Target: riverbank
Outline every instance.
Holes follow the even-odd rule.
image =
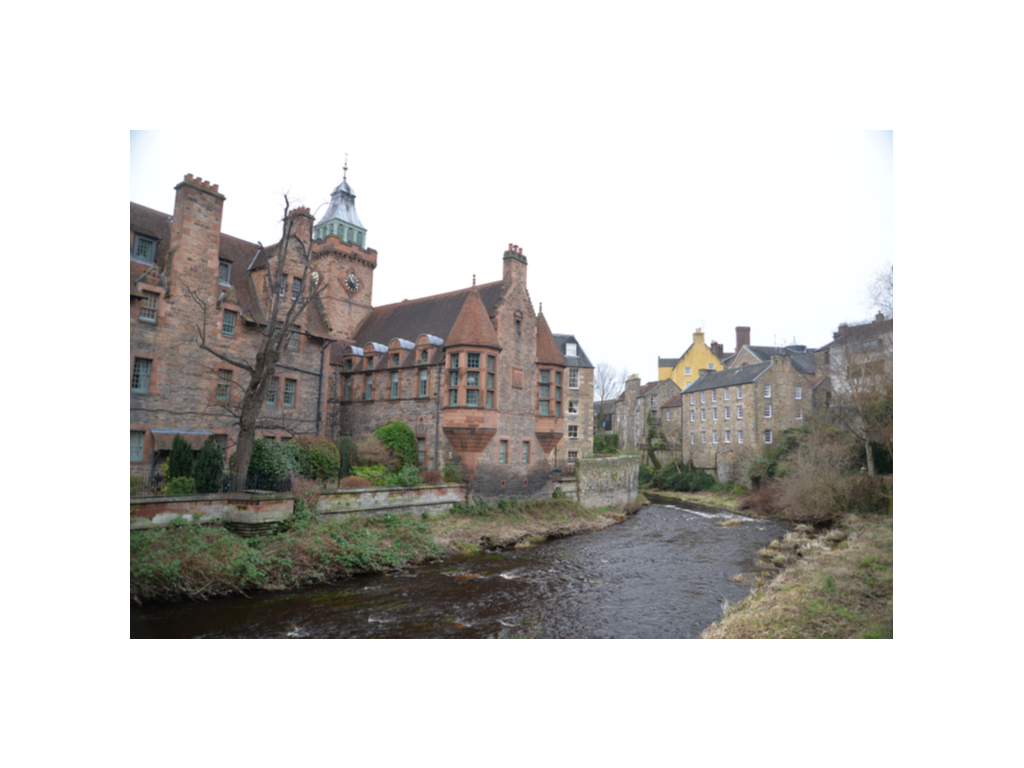
[[[449,515],[425,518],[389,514],[326,520],[300,511],[284,530],[271,536],[243,539],[220,525],[172,525],[162,530],[131,533],[131,600],[137,603],[205,599],[215,596],[250,593],[259,590],[283,590],[340,580],[354,574],[391,571],[457,553],[469,553],[488,549],[532,546],[540,542],[615,525],[639,509],[588,509],[565,499],[524,501],[504,500],[494,504],[460,505]]]
[[[755,589],[746,599],[728,608],[722,620],[711,625],[701,636],[705,639],[741,638],[893,638],[893,515],[849,515],[840,519],[832,528],[814,535],[809,528],[802,526],[758,553],[762,564],[783,567],[776,579]],[[758,574],[737,574],[736,580],[750,579],[757,585]]]

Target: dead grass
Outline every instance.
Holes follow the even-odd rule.
[[[792,563],[774,580],[753,592],[747,599],[729,608],[723,619],[704,631],[702,638],[893,638],[893,583],[892,516],[865,516],[846,515],[835,528],[806,543],[792,533],[777,544],[758,553],[774,561],[781,557]]]

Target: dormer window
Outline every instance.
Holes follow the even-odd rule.
[[[400,355],[396,353],[392,355],[391,364],[392,367],[398,367],[399,365],[399,361]]]
[[[230,285],[230,274],[231,262],[224,260],[219,260],[219,283],[225,285]]]
[[[136,235],[135,238],[134,249],[132,255],[137,260],[151,263],[155,261],[156,244],[156,240]]]
[[[428,350],[423,350],[420,354],[420,363],[425,365],[428,361]]]
[[[571,357],[577,356],[577,346],[575,343],[567,342],[566,344],[565,355]]]

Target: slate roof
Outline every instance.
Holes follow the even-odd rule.
[[[565,360],[566,366],[572,368],[594,368],[594,367],[574,335],[570,334],[553,334],[555,340]],[[569,356],[565,354],[567,342],[576,343],[577,356]]]
[[[674,368],[681,358],[666,358],[658,357],[658,368]]]
[[[386,344],[394,337],[416,340],[421,334],[427,333],[445,340],[446,345],[470,292],[474,290],[478,291],[484,308],[489,318],[493,317],[495,304],[501,292],[502,282],[498,281],[447,293],[375,307],[355,332],[356,342],[360,347],[372,341]]]
[[[770,362],[772,355],[778,355],[790,357],[796,370],[805,374],[814,374],[815,370],[814,353],[802,345],[792,345],[787,347],[761,346],[746,345],[744,348],[749,350],[759,359],[766,362]]]
[[[684,394],[705,390],[752,383],[771,367],[773,363],[766,362],[713,372],[705,375],[693,382],[684,390]]]
[[[855,325],[849,325],[844,328],[840,328],[834,335],[834,340],[819,348],[819,350],[829,349],[834,345],[842,346],[850,343],[879,337],[893,333],[893,319],[889,318]]]

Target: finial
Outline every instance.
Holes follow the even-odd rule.
[[[348,154],[346,151],[345,156],[345,160],[343,168],[343,181],[347,181],[347,170]]]
[[[543,314],[543,306],[542,302],[539,302],[539,314]]]
[[[475,288],[476,284],[476,276],[477,275],[473,274],[472,280],[472,284]]]

